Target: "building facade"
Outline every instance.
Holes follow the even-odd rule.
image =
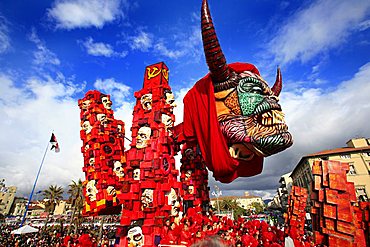
[[[235,200],[241,208],[246,209],[246,210],[253,209],[253,203],[257,203],[261,205],[262,206],[264,206],[264,203],[261,197],[248,194],[250,193],[246,191],[244,196],[223,196],[216,198],[211,198],[211,203],[212,207],[217,208],[217,201],[228,200]]]
[[[9,215],[12,205],[14,201],[15,196],[17,189],[17,187],[16,186],[12,186],[6,187],[4,181],[5,180],[1,180],[0,185],[0,214],[4,215],[5,216]]]
[[[359,201],[368,201],[370,197],[370,138],[356,138],[348,141],[346,147],[323,151],[308,155],[303,157],[294,169],[291,175],[294,185],[306,188],[310,191],[310,184],[312,180],[312,166],[315,160],[333,160],[348,163],[349,165],[349,170],[347,174],[347,180],[354,183],[357,197]]]
[[[277,188],[277,192],[279,199],[281,207],[284,210],[286,210],[288,206],[288,197],[291,191],[293,181],[291,177],[290,178],[291,173],[287,173],[287,174],[282,175],[280,179],[279,180],[280,185],[278,189]]]

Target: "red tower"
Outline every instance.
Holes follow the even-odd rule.
[[[174,97],[168,82],[168,67],[161,62],[146,67],[144,77],[143,89],[135,93],[136,103],[133,111],[132,136],[131,148],[126,152],[127,166],[127,178],[124,183],[123,193],[118,196],[119,201],[124,203],[122,208],[120,246],[153,246],[159,242],[164,220],[171,217],[174,219],[178,217],[181,209],[180,200],[182,185],[177,179],[179,172],[175,169],[173,131],[175,118],[173,114],[174,102]]]

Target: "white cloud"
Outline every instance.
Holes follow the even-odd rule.
[[[1,91],[8,93],[0,94],[0,112],[4,120],[0,122],[0,127],[3,131],[0,137],[0,156],[2,160],[0,168],[0,173],[6,180],[7,186],[16,185],[23,196],[27,196],[31,189],[44,152],[53,129],[61,148],[60,154],[48,151],[37,185],[37,190],[45,189],[48,185],[55,184],[65,186],[73,180],[83,177],[82,168],[83,160],[80,152],[81,142],[79,138],[79,109],[76,101],[71,96],[82,89],[66,81],[61,82],[61,77],[55,79],[48,77],[41,79],[36,77],[28,79],[26,85],[21,88],[15,86],[15,81],[9,75],[1,74],[0,79]]]
[[[156,37],[151,33],[140,30],[137,35],[127,37],[124,42],[127,43],[132,50],[138,50],[144,52],[151,52],[156,54],[160,56],[172,59],[176,59],[181,58],[186,56],[192,58],[191,62],[192,61],[199,61],[203,53],[202,47],[202,43],[201,34],[198,25],[186,28],[190,31],[180,30],[175,30],[174,34],[170,34],[168,30],[166,37]]]
[[[182,58],[180,57],[189,56],[194,60],[198,62],[203,53],[202,46],[201,32],[200,34],[199,30],[199,26],[194,26],[190,28],[189,27],[190,33],[183,32],[178,35],[174,35],[171,40],[166,39],[166,43],[163,39],[157,42],[154,46],[154,52],[158,53],[159,55],[167,57],[173,59]],[[171,44],[170,47],[165,44]]]
[[[8,36],[9,31],[6,19],[2,16],[0,16],[0,54],[6,52],[10,47],[10,41],[9,34]]]
[[[98,78],[95,82],[94,85],[95,88],[103,93],[111,95],[111,100],[112,98],[113,103],[118,105],[120,108],[122,104],[127,101],[127,97],[132,95],[132,89],[128,86],[122,83],[118,82],[113,78],[103,79]]]
[[[125,5],[128,3],[126,1],[116,0],[103,0],[105,1],[97,0],[58,0],[51,9],[48,10],[48,16],[53,19],[56,23],[56,28],[67,29],[84,28],[93,27],[102,28],[105,24],[113,21],[122,16],[121,5]]]
[[[300,11],[293,16],[288,18],[288,22],[283,25],[278,31],[276,36],[269,44],[269,49],[279,63],[287,63],[295,60],[306,61],[320,53],[336,47],[343,43],[351,32],[357,29],[368,13],[370,8],[370,2],[366,0],[353,1],[339,0],[318,0],[307,8]]]
[[[113,56],[124,57],[127,55],[127,51],[119,52],[114,51],[114,50],[111,45],[100,42],[94,42],[94,40],[90,37],[85,40],[87,41],[82,42],[82,44],[85,48],[88,54],[94,56],[98,56],[111,57]]]
[[[165,43],[159,42],[161,43],[157,43],[154,47],[155,51],[159,53],[161,55],[169,58],[174,59],[184,56],[185,52],[184,50],[170,50],[163,44]]]
[[[34,64],[41,66],[44,65],[59,65],[60,61],[55,54],[48,49],[45,45],[39,38],[37,34],[35,29],[32,29],[31,33],[29,37],[30,41],[31,41],[36,45],[37,49],[34,53],[34,61],[33,59]]]
[[[131,49],[135,50],[139,50],[145,52],[152,47],[153,39],[153,35],[149,33],[142,31],[140,31],[138,35],[134,36],[128,37],[128,43]]]
[[[370,29],[370,20],[367,20],[362,22],[358,25],[358,29],[361,31],[364,31],[368,29],[369,27]]]

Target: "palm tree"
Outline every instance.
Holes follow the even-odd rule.
[[[57,204],[63,199],[63,189],[61,186],[51,185],[48,189],[44,190],[43,193],[44,199],[46,199],[46,205],[45,203],[46,209],[46,211],[50,213],[53,213]]]
[[[46,219],[45,225],[45,229],[49,218],[49,214],[53,214],[56,206],[63,198],[63,188],[60,186],[55,185],[50,185],[49,188],[43,191],[43,195],[45,200],[46,200],[45,207],[46,211],[49,213]]]
[[[240,206],[238,202],[236,200],[224,198],[220,203],[220,209],[226,211],[232,211],[233,213],[234,219],[236,219],[241,215],[243,215],[245,210],[241,207]]]
[[[76,211],[78,213],[75,222],[75,230],[76,232],[78,228],[78,224],[82,208],[83,208],[84,202],[83,189],[83,185],[81,179],[80,179],[76,182],[72,180],[72,182],[69,186],[68,194],[71,196],[69,198],[72,202],[72,214],[70,222],[70,226],[68,231],[68,235],[70,233],[72,224],[74,220]]]

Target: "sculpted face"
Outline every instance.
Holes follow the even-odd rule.
[[[83,122],[82,126],[81,126],[83,130],[84,130],[86,134],[89,134],[91,132],[92,128],[92,127],[89,121],[87,120]]]
[[[262,156],[268,156],[281,151],[288,147],[292,144],[292,139],[284,119],[284,115],[278,102],[279,100],[262,77],[250,71],[245,71],[234,76],[238,86],[228,89],[215,92],[217,113],[221,129],[228,143],[230,155],[234,158],[245,160],[249,160],[256,154]]]
[[[133,174],[133,179],[136,181],[140,180],[140,169],[138,168],[136,169],[134,169]]]
[[[136,139],[136,148],[141,149],[147,147],[148,143],[150,139],[151,133],[151,128],[146,126],[142,126],[138,131]]]
[[[86,111],[90,105],[91,101],[90,103],[90,100],[86,100],[82,102],[82,108],[81,106],[82,110]]]
[[[170,135],[172,135],[172,133],[171,128],[172,128],[174,124],[171,117],[170,116],[166,114],[162,114],[162,123],[164,124],[165,128],[166,131],[169,132]]]
[[[154,190],[152,189],[145,189],[142,194],[141,197],[142,208],[147,208],[151,206],[153,202],[153,198]]]
[[[178,105],[176,104],[175,103],[175,99],[174,94],[170,91],[166,91],[165,93],[165,97],[166,103],[170,105],[171,106],[171,110],[174,110],[172,109]]]
[[[130,229],[127,234],[127,238],[128,246],[131,247],[140,247],[144,245],[144,235],[143,235],[141,227],[137,226]]]
[[[167,197],[168,199],[168,205],[172,206],[171,207],[171,216],[178,216],[180,209],[180,204],[178,196],[175,189],[173,188],[171,188],[171,190],[168,195]]]
[[[110,110],[112,105],[112,103],[109,98],[108,96],[105,96],[101,98],[102,103],[105,109]]]
[[[117,177],[121,178],[124,177],[125,173],[124,174],[124,170],[120,161],[115,161],[113,165],[114,165],[113,170],[113,171]]]
[[[96,185],[96,181],[94,180],[89,181],[86,185],[86,195],[89,199],[91,201],[95,201],[96,199],[96,195],[98,192],[98,191],[95,185]]]
[[[100,121],[101,124],[105,124],[107,120],[106,115],[107,114],[100,113],[98,114],[97,115],[97,120]]]
[[[280,70],[279,68],[274,86],[270,88],[267,83],[260,75],[255,65],[243,63],[227,64],[226,59],[223,53],[216,34],[207,1],[203,1],[201,11],[202,16],[201,21],[203,46],[207,64],[209,68],[211,81],[213,85],[216,102],[217,117],[223,134],[229,148],[230,155],[234,158],[242,160],[251,160],[256,155],[265,157],[279,152],[287,148],[292,145],[292,137],[288,130],[280,104],[278,103],[280,94],[282,87],[282,79]]]
[[[151,110],[152,108],[152,94],[144,94],[141,98],[141,104],[144,110]]]

